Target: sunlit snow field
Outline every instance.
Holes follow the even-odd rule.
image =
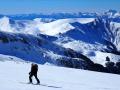
[[[19,58],[0,55],[0,89],[3,90],[120,90],[120,86],[119,85],[120,81],[120,77],[119,75],[103,73],[95,72],[84,70],[78,69],[74,69],[62,67],[53,66],[48,64],[46,65],[39,65],[39,71],[38,76],[41,82],[41,85],[39,85],[27,84],[29,75],[28,74],[30,70],[31,62],[25,62],[20,59]],[[34,81],[33,80],[34,84],[36,83],[35,79]]]

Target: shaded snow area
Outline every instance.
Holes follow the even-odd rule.
[[[3,90],[120,90],[120,86],[119,85],[120,81],[120,77],[119,75],[102,73],[89,71],[86,70],[76,69],[67,68],[54,66],[50,65],[39,65],[39,69],[38,76],[41,82],[41,85],[40,85],[26,84],[28,81],[28,74],[30,70],[31,62],[27,62],[27,63],[20,59],[15,57],[10,56],[0,55],[0,89]],[[35,84],[36,82],[34,79],[33,82]]]
[[[109,57],[111,61],[116,63],[116,62],[120,61],[120,55],[116,55],[109,53],[107,53],[103,52],[105,53],[101,52],[98,51],[92,54],[95,54],[92,56],[93,55],[90,56],[91,60],[92,60],[96,63],[98,63],[104,66],[105,66],[106,61],[107,63],[106,59],[107,55]],[[95,55],[95,56],[94,57],[94,55]]]

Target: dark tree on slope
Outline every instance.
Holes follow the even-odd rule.
[[[77,58],[61,58],[57,59],[58,62],[57,63],[61,66],[69,67],[72,68],[83,69],[87,69],[88,65],[87,67],[87,62],[84,61],[84,60]]]
[[[7,37],[8,36],[3,35],[1,31],[0,34],[0,41],[4,43],[8,43],[9,41]]]
[[[120,74],[120,61],[116,62],[116,66],[115,64],[117,71],[117,72],[115,73]]]
[[[68,57],[74,58],[78,58],[83,60],[89,64],[89,66],[93,64],[93,62],[86,56],[80,53],[73,50],[69,48],[67,48],[64,53],[66,53],[64,54]]]
[[[91,66],[90,70],[95,71],[101,72],[105,72],[105,67],[104,69],[103,65],[96,63],[95,63]]]

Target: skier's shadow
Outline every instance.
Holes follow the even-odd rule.
[[[50,85],[44,84],[39,84],[42,86],[54,88],[63,88],[61,87],[54,86]],[[19,82],[22,84],[27,84],[29,83]],[[37,84],[31,84],[34,85],[39,85]]]
[[[61,88],[63,87],[59,87],[50,85],[44,84],[39,84],[42,86],[54,88]]]

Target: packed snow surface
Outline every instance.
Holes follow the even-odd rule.
[[[28,74],[30,70],[31,62],[27,62],[27,63],[20,59],[15,57],[10,56],[0,55],[0,89],[3,90],[120,90],[120,86],[119,85],[120,81],[120,77],[119,75],[103,73],[95,72],[84,70],[78,69],[74,69],[62,67],[60,67],[49,65],[39,65],[39,69],[38,76],[41,82],[41,85],[26,84],[28,81]],[[33,83],[35,84],[36,82],[34,79]]]

